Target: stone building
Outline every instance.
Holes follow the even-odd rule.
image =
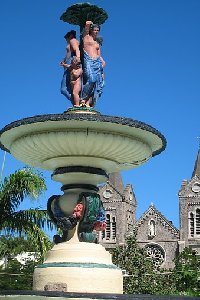
[[[122,179],[119,173],[112,173],[109,177],[109,181],[105,185],[100,188],[100,195],[105,209],[106,215],[106,221],[107,225],[105,231],[99,233],[99,242],[109,249],[120,245],[124,244],[126,235],[132,233],[136,222],[136,199],[131,185],[129,184],[124,188],[123,184]]]
[[[199,149],[192,176],[191,180],[183,180],[181,188],[179,192],[180,216],[180,235],[179,246],[180,252],[185,246],[189,246],[195,250],[200,256],[200,151]]]
[[[126,236],[136,230],[138,244],[142,247],[146,248],[149,256],[153,258],[156,264],[166,268],[174,267],[173,260],[177,254],[183,250],[185,246],[190,246],[200,254],[200,151],[199,149],[191,180],[183,180],[179,194],[179,205],[180,231],[160,212],[156,208],[152,203],[137,221],[136,218],[136,213],[137,201],[132,186],[129,184],[124,187],[120,173],[115,173],[111,174],[107,183],[101,187],[99,192],[105,208],[107,227],[105,231],[100,233],[98,237],[99,242],[108,249],[124,244]]]

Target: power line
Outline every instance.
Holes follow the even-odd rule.
[[[4,151],[4,155],[2,164],[0,178],[0,182],[2,182],[3,173],[5,165],[6,153],[8,152]]]

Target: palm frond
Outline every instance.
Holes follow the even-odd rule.
[[[23,212],[20,212],[17,214],[12,215],[9,219],[2,224],[0,224],[0,229],[5,231],[5,233],[10,234],[17,234],[20,236],[25,236],[32,241],[36,248],[40,253],[40,254],[43,259],[48,249],[50,249],[51,242],[50,241],[46,234],[39,228],[37,224],[34,223],[26,218],[26,215],[23,215]]]
[[[46,211],[37,209],[32,209],[21,211],[16,211],[17,208],[24,199],[24,198],[29,197],[33,199],[37,199],[46,189],[45,181],[41,173],[30,168],[25,168],[20,170],[19,170],[4,179],[4,183],[0,185],[0,231],[4,230],[4,233],[12,234],[25,237],[31,240],[35,247],[40,253],[41,257],[44,258],[45,253],[51,247],[51,243],[48,238],[46,234],[40,228],[48,229],[52,229],[53,225],[50,220]]]
[[[35,208],[36,209],[23,210],[13,213],[13,216],[18,219],[20,220],[24,220],[32,222],[42,229],[46,229],[51,230],[55,227],[54,226],[46,210],[42,210]]]
[[[0,187],[0,201],[1,207],[4,213],[12,213],[19,205],[23,201],[25,197],[29,197],[35,199],[43,193],[46,189],[46,185],[42,174],[30,168],[26,168],[19,170],[9,176],[5,178],[3,183]],[[1,209],[0,214],[1,216]]]

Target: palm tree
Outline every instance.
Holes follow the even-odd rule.
[[[41,173],[37,172],[30,168],[24,168],[17,171],[4,179],[0,186],[0,232],[11,234],[17,234],[20,236],[25,236],[30,239],[35,245],[37,250],[41,253],[41,257],[43,258],[50,245],[50,241],[42,229],[47,228],[51,228],[51,224],[46,211],[42,210],[35,209],[23,210],[17,210],[22,201],[27,197],[29,197],[33,199],[37,199],[46,189],[45,181]]]

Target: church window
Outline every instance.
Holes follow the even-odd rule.
[[[196,210],[196,234],[199,235],[200,235],[200,210],[198,207]]]
[[[112,239],[115,240],[116,236],[116,221],[114,216],[112,219]]]
[[[115,242],[116,238],[116,219],[115,215],[113,218],[112,214],[106,214],[106,230],[102,232],[102,235],[101,236],[104,241],[109,242]]]
[[[154,220],[150,220],[149,224],[148,233],[149,238],[150,237],[154,237],[156,234],[156,225]]]
[[[110,216],[108,213],[106,216],[106,240],[109,240],[110,238],[110,227],[111,225],[110,220]]]
[[[189,232],[191,237],[195,236],[194,235],[194,214],[191,212],[189,216]]]
[[[155,269],[159,269],[165,260],[165,253],[162,247],[156,244],[147,244],[145,247],[146,252],[149,258],[151,258],[153,262]]]

